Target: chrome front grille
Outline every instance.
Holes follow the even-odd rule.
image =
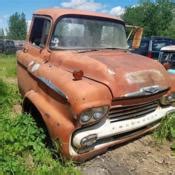
[[[111,123],[129,119],[134,118],[138,118],[150,113],[154,112],[158,106],[158,101],[154,101],[152,102],[147,103],[131,106],[127,106],[121,107],[111,106],[109,113],[109,117]]]

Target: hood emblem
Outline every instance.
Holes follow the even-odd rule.
[[[153,95],[164,91],[168,89],[169,88],[163,88],[157,85],[153,86],[151,86],[142,88],[138,91],[133,92],[126,94],[125,93],[125,97],[135,97],[144,96]]]

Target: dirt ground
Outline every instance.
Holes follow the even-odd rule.
[[[162,144],[157,145],[154,139],[151,135],[148,135],[141,138],[121,146],[116,148],[109,151],[105,154],[98,156],[95,158],[85,163],[80,167],[82,174],[87,175],[175,175],[175,157],[170,149],[170,143],[166,142]]]

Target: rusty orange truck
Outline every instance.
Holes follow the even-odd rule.
[[[17,52],[17,69],[19,89],[23,97],[23,111],[31,114],[41,124],[46,127],[51,138],[59,142],[61,153],[67,158],[79,161],[82,161],[104,152],[110,147],[130,140],[150,131],[156,127],[161,119],[169,113],[173,112],[175,108],[171,106],[174,96],[170,91],[171,82],[167,73],[163,66],[159,63],[153,60],[143,59],[143,56],[133,54],[128,51],[128,47],[125,29],[125,23],[121,19],[99,13],[76,10],[53,8],[55,9],[42,9],[34,13],[30,30],[27,41],[22,50]]]

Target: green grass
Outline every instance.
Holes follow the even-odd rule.
[[[15,55],[8,55],[0,54],[0,77],[1,79],[8,78],[14,78],[16,75],[16,60]]]
[[[170,141],[171,145],[171,148],[174,152],[175,150],[175,113],[174,113],[167,115],[161,122],[159,128],[155,131],[154,136],[159,143],[161,143],[166,140]]]
[[[38,128],[32,117],[24,114],[17,114],[13,112],[13,106],[20,103],[21,99],[16,85],[8,83],[8,78],[12,78],[15,77],[15,56],[7,56],[1,55],[0,58],[0,95],[0,175],[48,175],[46,174],[55,175],[76,175],[80,174],[72,162],[66,162],[62,161],[56,153],[57,152],[56,147],[54,150],[48,149],[45,145],[44,141],[46,136],[43,130]],[[55,154],[54,159],[53,154]]]

